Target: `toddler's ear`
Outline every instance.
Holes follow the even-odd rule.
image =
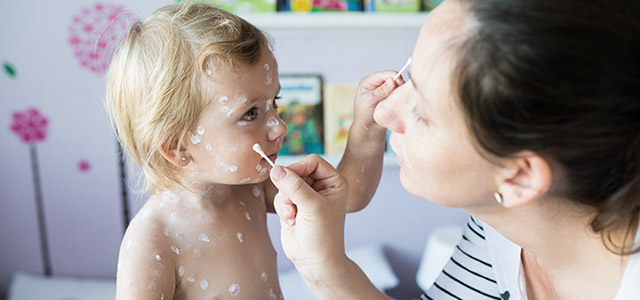
[[[160,148],[160,152],[162,156],[175,166],[180,167],[184,167],[189,164],[191,160],[191,156],[187,152],[187,148],[181,144],[178,151],[177,144],[180,142],[174,141],[166,141]]]

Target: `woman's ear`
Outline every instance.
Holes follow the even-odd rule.
[[[190,163],[192,159],[190,155],[188,154],[187,149],[184,145],[180,145],[179,150],[178,149],[177,141],[173,142],[168,141],[163,144],[159,149],[162,156],[177,167],[186,167]]]
[[[553,175],[551,166],[547,160],[537,154],[530,152],[523,152],[515,158],[508,160],[507,165],[502,173],[498,183],[498,191],[502,196],[503,201],[502,204],[505,207],[514,207],[528,204],[536,200],[546,193],[550,188],[553,181]]]

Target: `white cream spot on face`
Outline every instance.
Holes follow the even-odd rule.
[[[203,289],[201,290],[206,290],[208,286],[208,281],[205,279],[201,281],[200,286]]]
[[[201,125],[200,124],[197,128],[197,131],[198,135],[203,135],[205,131],[205,128]]]
[[[239,285],[234,283],[229,286],[228,290],[231,295],[235,297],[239,295],[240,291],[240,287]]]
[[[206,74],[210,76],[212,75],[212,71],[210,69],[206,69]]]
[[[272,99],[268,99],[267,101],[266,99],[265,111],[269,111],[272,107],[273,100]]]
[[[244,126],[248,125],[248,122],[246,121],[239,121],[238,124],[242,126]]]
[[[266,272],[262,272],[261,277],[261,279],[265,282],[266,282],[268,278],[268,274]]]
[[[189,133],[189,134],[192,144],[196,145],[202,141],[202,137],[198,135],[195,135],[190,132]]]
[[[251,179],[250,177],[247,178],[242,179],[241,178],[240,183],[246,183],[252,180]]]
[[[271,78],[270,74],[267,74],[265,80],[265,82],[266,86],[270,86],[272,82],[272,78]]]
[[[158,254],[157,255],[156,253],[155,258],[157,261],[162,261],[162,257]]]
[[[226,96],[221,96],[218,101],[220,102],[218,103],[226,104],[228,102],[229,98]]]
[[[210,241],[209,237],[205,234],[204,233],[200,233],[199,236],[199,240],[202,241],[209,243]]]
[[[165,228],[164,233],[164,235],[168,237],[170,235],[169,230],[168,228]]]
[[[268,168],[264,168],[262,169],[261,169],[259,173],[261,176],[265,174],[266,174],[267,170],[268,170]]]
[[[172,244],[171,249],[172,251],[178,255],[180,254],[180,250],[177,246],[173,245]]]
[[[230,109],[228,106],[222,106],[221,108],[220,106],[220,111],[224,113],[228,113]]]
[[[278,297],[277,296],[274,292],[273,289],[270,289],[269,292],[269,298],[273,300],[274,300]]]
[[[180,266],[179,269],[179,275],[181,278],[184,274],[184,266]]]
[[[176,240],[181,241],[183,239],[182,235],[183,234],[179,232],[174,234],[176,235],[174,236]]]
[[[145,219],[149,217],[151,214],[152,213],[150,209],[147,209],[143,214],[143,216]]]
[[[238,201],[241,206],[245,206],[245,203],[244,202],[239,200],[240,201]]]
[[[179,215],[175,212],[174,212],[170,214],[170,222],[175,222],[177,220],[178,216]]]
[[[260,197],[261,193],[260,189],[256,186],[253,186],[253,191],[252,191],[254,196],[256,197]]]
[[[264,66],[263,66],[265,70],[265,71],[269,71],[270,69],[270,65],[268,64],[264,64]]]
[[[237,147],[233,146],[229,148],[229,152],[236,152],[237,151]]]
[[[211,151],[212,149],[212,145],[211,143],[207,143],[205,146],[206,150]]]
[[[238,166],[234,165],[233,165],[229,167],[229,171],[232,173],[234,173],[238,170]]]
[[[251,218],[249,212],[245,212],[245,216],[247,220],[251,220]]]
[[[193,276],[189,276],[187,279],[188,282],[193,283],[195,282],[195,278]]]
[[[238,232],[237,234],[237,238],[241,244],[242,242],[243,244],[243,234],[240,232]]]
[[[233,109],[229,109],[227,112],[227,116],[230,117],[231,117],[234,111]]]
[[[133,241],[129,240],[126,244],[125,249],[129,249],[133,244]]]
[[[273,117],[272,117],[270,118],[269,118],[266,124],[267,127],[274,127],[279,125],[279,122],[277,118]]]
[[[199,248],[195,248],[193,251],[194,258],[195,257],[200,257],[201,255],[201,250]]]

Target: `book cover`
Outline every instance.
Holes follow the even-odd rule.
[[[276,0],[191,0],[191,1],[205,4],[224,9],[231,12],[236,13],[242,13],[265,12],[277,12],[276,5],[277,5]],[[179,3],[182,1],[180,0],[177,2]]]
[[[355,94],[357,89],[357,85],[339,84],[325,84],[325,90],[324,113],[325,137],[325,153],[329,155],[341,155],[345,150],[349,129],[353,121],[354,105]]]
[[[368,7],[378,12],[420,12],[421,0],[370,0],[371,3],[365,3],[365,7],[369,6]]]
[[[278,105],[278,112],[282,120],[286,123],[288,130],[279,154],[282,155],[291,155],[324,154],[323,135],[324,131],[323,124],[323,117],[322,76],[314,74],[280,74],[280,81],[281,87],[280,98],[277,103]]]

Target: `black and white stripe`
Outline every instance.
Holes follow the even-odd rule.
[[[463,233],[462,239],[456,247],[452,256],[445,266],[442,272],[438,277],[431,288],[420,297],[421,300],[443,300],[475,299],[486,300],[494,299],[498,300],[502,299],[499,292],[492,266],[486,247],[486,239],[483,228],[478,223],[471,215]]]

